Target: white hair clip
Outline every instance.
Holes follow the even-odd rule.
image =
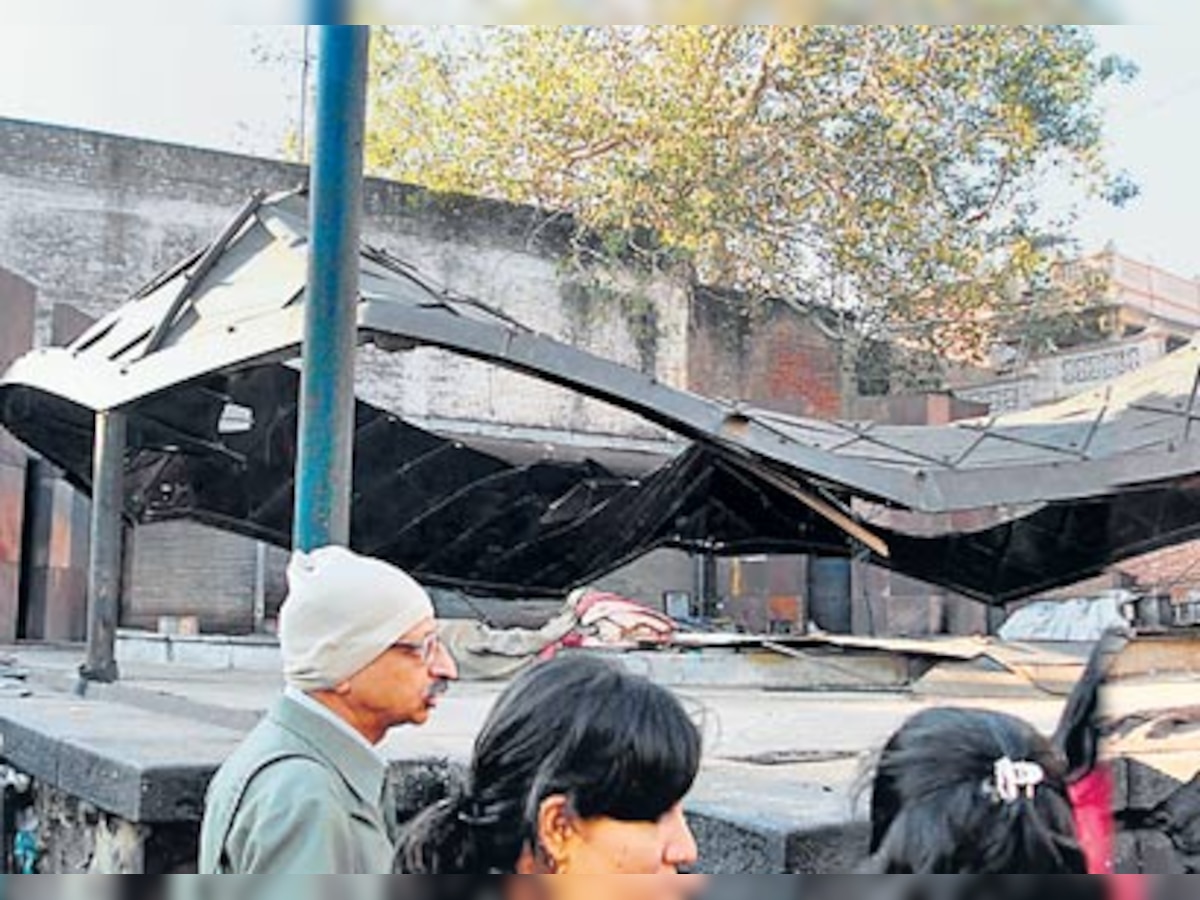
[[[995,762],[993,782],[987,786],[990,793],[1003,802],[1010,804],[1017,802],[1022,796],[1032,800],[1035,796],[1037,788],[1045,782],[1046,774],[1042,766],[1035,762],[1025,761],[1016,762],[1006,757]]]

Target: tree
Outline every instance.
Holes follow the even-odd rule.
[[[743,24],[766,21],[789,25],[816,23],[838,25],[931,23],[935,25],[1114,24],[1120,20],[1114,0],[611,0],[602,4],[582,4],[565,0],[510,0],[502,5],[484,0],[466,0],[445,9],[423,9],[415,20],[428,23],[445,17],[455,21],[467,20],[483,24],[592,25],[617,25],[638,22],[650,24]],[[387,20],[396,22],[394,9]],[[364,4],[365,12],[370,13],[371,4]]]
[[[656,236],[630,239],[631,250],[651,260],[684,255],[700,280],[763,296],[821,304],[848,311],[861,330],[935,353],[983,355],[1014,308],[1027,309],[1032,290],[1044,302],[1075,304],[1071,291],[1048,291],[1051,269],[1069,253],[1055,237],[1070,229],[1070,218],[1049,218],[1038,191],[1051,179],[1071,187],[1076,198],[1099,194],[1117,203],[1131,196],[1130,184],[1105,166],[1098,92],[1108,79],[1133,75],[1129,64],[1100,56],[1090,29],[1078,27],[856,27],[806,26],[576,27],[441,31],[385,29],[376,40],[367,154],[374,171],[439,190],[480,194],[569,212],[588,234]]]

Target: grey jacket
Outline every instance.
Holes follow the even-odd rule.
[[[209,786],[200,839],[199,874],[390,874],[394,848],[389,838],[383,808],[386,766],[366,747],[325,718],[284,695],[223,765]]]

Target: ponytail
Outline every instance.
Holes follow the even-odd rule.
[[[1066,782],[1066,761],[1043,736],[1022,720],[998,713],[957,709],[938,709],[920,713],[903,726],[883,751],[873,789],[871,859],[863,873],[888,874],[1088,874],[1087,864],[1076,836]]]
[[[481,868],[473,827],[467,822],[467,800],[462,792],[458,791],[421,812],[408,823],[398,844],[395,860],[396,874],[472,874],[487,870]]]

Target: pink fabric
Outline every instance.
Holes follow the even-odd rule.
[[[1090,875],[1111,875],[1114,871],[1115,847],[1115,826],[1113,812],[1114,785],[1112,773],[1108,766],[1101,764],[1088,775],[1070,787],[1070,798],[1073,806],[1078,837],[1087,858]]]
[[[1148,900],[1147,876],[1139,875],[1113,875],[1114,889],[1111,893],[1115,900]]]
[[[1089,874],[1111,876],[1113,885],[1111,896],[1116,900],[1147,900],[1147,883],[1144,875],[1115,875],[1115,823],[1113,814],[1114,782],[1112,771],[1106,764],[1100,764],[1095,770],[1070,788],[1078,836],[1088,861]]]
[[[578,625],[559,642],[549,646],[538,655],[540,660],[552,659],[560,650],[568,648],[615,646],[640,643],[668,643],[678,627],[672,619],[633,600],[616,594],[601,592],[589,592],[574,606]]]

